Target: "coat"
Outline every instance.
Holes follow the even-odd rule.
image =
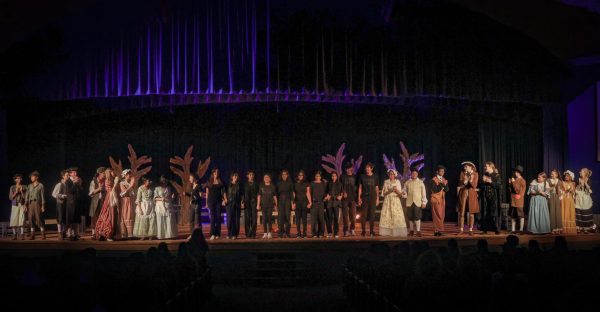
[[[525,199],[525,193],[527,189],[525,180],[523,178],[519,178],[514,181],[516,182],[510,183],[509,187],[511,194],[511,207],[522,208],[524,207]]]
[[[473,214],[479,213],[480,211],[477,188],[478,184],[479,176],[477,172],[472,172],[471,177],[468,183],[464,184],[463,182],[465,178],[465,173],[461,171],[458,190],[459,204],[459,212],[469,212]]]

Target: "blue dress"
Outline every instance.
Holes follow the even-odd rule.
[[[533,195],[533,193],[539,193],[548,194],[549,188],[548,183],[538,183],[537,181],[533,181],[529,186],[528,193],[531,196],[530,201],[530,206],[528,224],[529,231],[535,234],[543,234],[551,232],[550,219],[548,203],[548,198],[543,195]]]

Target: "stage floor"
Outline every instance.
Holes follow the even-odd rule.
[[[226,239],[223,235],[219,240],[208,241],[210,251],[214,252],[241,251],[260,251],[341,250],[351,248],[367,249],[373,242],[381,242],[393,245],[403,241],[426,241],[433,247],[442,247],[447,245],[447,241],[452,238],[457,239],[460,247],[474,247],[479,239],[486,239],[490,247],[503,245],[508,234],[504,230],[500,235],[490,234],[482,235],[480,231],[475,231],[474,235],[458,235],[458,227],[453,223],[447,223],[445,235],[440,237],[433,236],[433,222],[422,222],[422,237],[397,237],[379,236],[371,237],[353,236],[334,238],[296,238],[296,228],[292,229],[292,238],[278,238],[276,227],[274,227],[273,239],[262,239],[262,226],[258,229],[257,239],[245,239],[243,228],[237,240]],[[92,240],[90,230],[84,235],[80,241],[59,240],[56,231],[49,231],[46,240],[41,240],[38,234],[35,240],[13,240],[9,237],[0,239],[0,254],[55,254],[67,251],[75,251],[90,248],[95,248],[99,254],[118,254],[123,255],[133,252],[144,251],[164,241],[172,252],[176,252],[179,243],[186,241],[189,234],[189,227],[180,227],[180,234],[177,239],[163,240],[121,240],[110,242]],[[579,234],[577,235],[565,235],[571,248],[584,249],[589,249],[600,246],[600,234]],[[537,235],[525,234],[519,236],[521,245],[525,245],[532,239],[538,240],[543,247],[550,247],[557,235]],[[208,224],[203,224],[204,235],[208,238]],[[360,235],[361,229],[360,224],[357,224],[356,233]],[[226,233],[226,226],[222,225],[222,233]],[[376,224],[376,234],[378,229]]]

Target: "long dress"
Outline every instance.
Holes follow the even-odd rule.
[[[548,179],[548,183],[550,188],[549,193],[550,197],[548,199],[549,210],[550,220],[550,224],[552,231],[557,231],[562,230],[562,217],[560,195],[560,185],[562,182],[558,179],[554,180],[552,179]]]
[[[575,198],[576,220],[576,224],[578,229],[582,230],[586,230],[590,229],[594,227],[593,219],[592,206],[591,189],[586,185],[580,183],[575,190]]]
[[[130,190],[130,183],[126,181],[121,181],[119,185],[120,199],[120,203],[119,224],[121,233],[120,233],[123,238],[130,238],[134,236],[133,228],[136,217],[135,209],[133,204],[135,196],[135,193],[132,187]]]
[[[401,196],[394,192],[388,194],[384,197],[379,226],[380,235],[385,236],[396,236],[407,237],[407,228],[401,202]],[[395,179],[392,183],[389,179],[384,182],[382,193],[385,194],[395,188],[402,191],[401,182]]]
[[[483,231],[499,231],[498,219],[500,215],[500,191],[502,184],[500,175],[496,172],[492,172],[491,174],[484,173],[484,176],[491,177],[491,182],[485,182],[481,181],[481,191],[480,196],[481,200],[480,213],[479,217],[480,221],[480,225],[479,229]]]
[[[118,197],[115,191],[114,186],[119,181],[116,177],[114,181],[110,179],[106,179],[104,187],[107,195],[104,200],[101,211],[96,224],[96,238],[112,239],[115,233],[115,229],[117,225],[116,212],[118,205]]]
[[[154,209],[153,192],[151,188],[143,186],[138,187],[136,203],[136,215],[133,232],[136,237],[143,238],[149,238],[157,236],[157,229],[156,214]]]
[[[562,197],[561,206],[562,218],[563,234],[577,234],[576,220],[575,203],[574,199],[575,189],[575,182],[563,182],[561,185]]]
[[[531,197],[530,202],[530,207],[528,223],[528,227],[529,231],[535,234],[543,234],[551,232],[549,211],[548,208],[548,200],[545,195],[533,194],[534,193],[540,193],[547,194],[548,190],[548,183],[538,183],[537,181],[533,181],[529,186],[528,193]]]
[[[25,220],[25,193],[27,188],[25,185],[21,185],[21,192],[17,192],[17,187],[18,186],[14,185],[10,187],[9,198],[11,201],[11,213],[9,227],[20,227],[24,226]]]
[[[158,239],[168,239],[177,237],[178,233],[178,226],[177,213],[172,204],[173,193],[169,187],[158,186],[154,190],[155,209],[156,211],[157,228],[156,235]]]

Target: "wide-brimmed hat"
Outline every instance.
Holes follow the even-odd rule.
[[[124,169],[121,174],[121,177],[124,178],[127,174],[131,172],[131,170],[129,169]]]
[[[473,162],[469,161],[465,161],[461,163],[461,167],[462,166],[468,165],[474,168],[476,168],[476,166]]]
[[[78,167],[68,167],[66,170],[67,172],[78,171]]]
[[[518,172],[522,175],[524,171],[524,170],[523,166],[519,165],[518,165],[514,167],[513,170],[514,171]]]
[[[568,170],[566,170],[563,174],[564,176],[568,175],[572,178],[570,179],[573,180],[575,179],[575,175],[572,171]]]
[[[40,177],[40,173],[38,171],[34,171],[30,173],[29,176],[30,177],[35,176],[39,178]]]
[[[104,167],[99,167],[98,169],[97,167],[96,173],[99,174],[100,174],[106,171],[106,168]]]

